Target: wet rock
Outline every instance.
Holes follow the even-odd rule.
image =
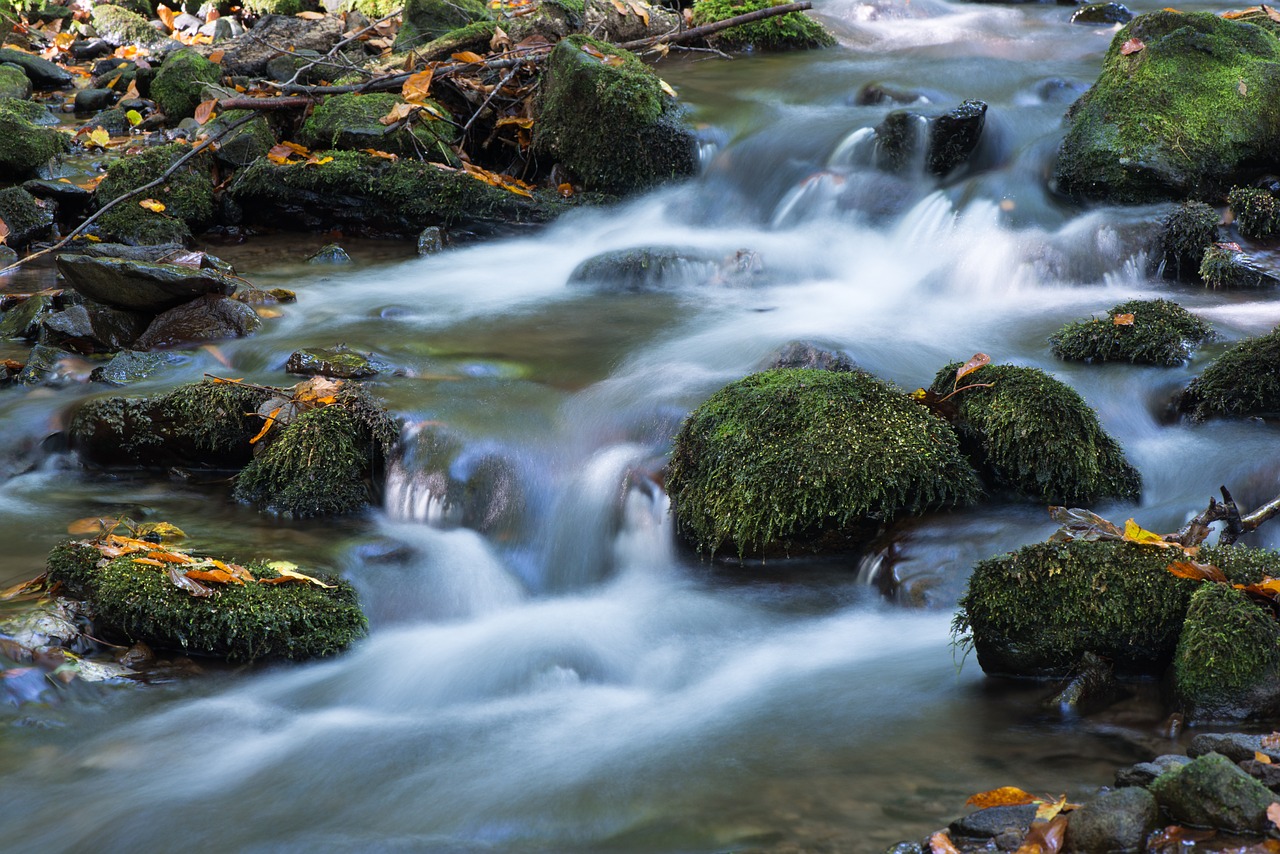
[[[118,259],[152,263],[168,261],[178,257],[187,251],[184,245],[179,243],[161,244],[149,246],[136,246],[115,243],[79,241],[59,254],[83,255],[93,258],[118,258]],[[203,263],[200,268],[208,268]]]
[[[334,59],[325,59],[325,55],[316,50],[303,50],[275,57],[268,62],[264,72],[265,76],[269,79],[281,82],[293,81],[306,84],[317,84],[334,81],[350,73],[353,64],[359,64],[364,58],[363,53],[347,57],[341,53]]]
[[[0,111],[15,113],[33,124],[42,127],[53,127],[60,124],[59,116],[41,102],[26,100],[0,99]]]
[[[1071,15],[1071,24],[1107,26],[1118,24],[1125,24],[1132,20],[1134,16],[1124,5],[1114,2],[1092,3],[1080,7]]]
[[[794,341],[787,344],[773,357],[768,362],[764,369],[782,368],[798,368],[842,372],[849,372],[858,370],[856,363],[844,352],[833,350],[811,342],[803,341]]]
[[[268,14],[261,17],[251,30],[216,46],[206,46],[199,49],[206,56],[215,50],[221,50],[224,54],[220,65],[226,75],[260,76],[271,59],[282,53],[277,45],[291,45],[293,50],[313,50],[325,53],[342,38],[343,28],[341,16],[327,16],[319,20],[311,21],[287,15]]]
[[[1109,309],[1106,317],[1068,324],[1049,338],[1052,350],[1058,358],[1071,361],[1100,362],[1116,361],[1167,366],[1183,365],[1199,344],[1212,338],[1214,334],[1211,327],[1173,302],[1156,300],[1132,300]],[[1116,323],[1116,319],[1132,321],[1128,323]]]
[[[655,246],[610,251],[588,258],[571,271],[568,285],[590,285],[606,291],[635,292],[666,290],[707,284],[732,282],[737,276],[736,256],[726,259],[716,252],[690,247]]]
[[[818,21],[800,12],[794,12],[724,30],[708,39],[709,44],[719,50],[731,51],[750,50],[776,51],[797,50],[829,47],[837,44],[834,35]],[[698,0],[693,5],[692,22],[695,27],[770,7],[776,4],[770,0]]]
[[[38,336],[43,318],[55,309],[53,297],[47,294],[37,293],[0,315],[0,338],[19,338],[33,340]]]
[[[1216,289],[1243,289],[1270,288],[1280,286],[1280,277],[1274,271],[1240,250],[1237,244],[1215,244],[1204,251],[1199,270],[1199,276],[1207,286]]]
[[[0,98],[8,98],[24,100],[30,97],[33,91],[33,86],[30,80],[19,66],[11,64],[0,64]]]
[[[1269,762],[1264,762],[1253,759],[1237,762],[1241,769],[1256,779],[1273,792],[1280,790],[1280,766]]]
[[[1257,753],[1265,753],[1280,762],[1280,750],[1263,745],[1263,735],[1233,732],[1231,733],[1204,733],[1194,736],[1188,744],[1187,755],[1192,759],[1216,753],[1226,757],[1235,763],[1253,759]]]
[[[680,533],[704,554],[773,555],[805,551],[847,551],[863,546],[885,521],[972,502],[979,492],[978,482],[947,425],[890,385],[863,373],[784,369],[754,373],[716,392],[686,419],[675,441],[666,481]]]
[[[1131,786],[1146,787],[1160,775],[1188,763],[1191,759],[1186,756],[1175,754],[1165,754],[1157,757],[1149,762],[1140,763],[1117,770],[1115,777],[1115,784],[1117,788]]]
[[[959,637],[972,644],[981,667],[987,674],[1026,678],[1064,678],[1087,652],[1112,661],[1120,676],[1160,676],[1174,656],[1191,598],[1201,583],[1177,578],[1168,572],[1169,557],[1161,551],[1123,541],[1071,541],[1034,544],[976,564],[961,602],[956,624]],[[1280,553],[1238,546],[1202,548],[1196,560],[1217,565],[1235,583],[1251,583],[1280,570]]]
[[[951,111],[932,117],[910,111],[891,112],[876,129],[876,165],[895,172],[909,169],[914,163],[922,163],[925,172],[943,178],[968,160],[977,149],[986,120],[987,104],[977,100],[967,100]]]
[[[443,231],[435,226],[424,229],[418,236],[416,250],[419,257],[437,254],[444,249]]]
[[[1275,799],[1270,790],[1251,777],[1224,755],[1211,753],[1196,758],[1188,764],[1163,775],[1152,783],[1150,789],[1160,804],[1176,821],[1190,825],[1237,832],[1262,833],[1270,826],[1265,811]]]
[[[106,364],[95,368],[90,375],[90,381],[116,386],[128,385],[148,378],[177,363],[180,358],[168,353],[146,353],[129,350],[123,350],[118,353]]]
[[[394,46],[396,52],[419,48],[434,40],[470,24],[488,21],[491,17],[485,4],[479,0],[407,0],[403,7],[403,22]]]
[[[1230,719],[1235,720],[1272,716],[1280,709],[1280,627],[1270,609],[1265,610],[1249,599],[1243,592],[1222,584],[1205,584],[1192,597],[1173,662],[1173,687],[1178,702],[1189,721]]]
[[[602,39],[616,44],[679,31],[683,24],[678,13],[640,0],[636,8],[624,6],[625,11],[620,11],[607,0],[586,0],[583,14],[587,31]]]
[[[217,149],[214,153],[214,158],[219,162],[237,169],[247,166],[260,157],[264,156],[277,143],[266,117],[258,117],[222,138]],[[210,134],[216,134],[247,115],[246,111],[230,111],[220,115],[208,125]],[[203,95],[208,95],[207,89]]]
[[[74,354],[53,346],[41,344],[35,346],[28,355],[26,363],[13,381],[20,385],[48,385],[57,386],[75,383],[80,381],[73,370],[67,370],[68,363],[75,363],[77,358]]]
[[[257,330],[261,322],[252,308],[238,301],[208,294],[159,314],[134,343],[135,349],[144,350],[177,347],[244,337]]]
[[[173,25],[174,30],[190,34],[198,32],[199,28],[203,26],[205,21],[200,17],[186,13],[181,13],[174,18]]]
[[[115,47],[132,45],[144,48],[161,54],[182,47],[180,43],[160,33],[142,16],[122,6],[106,4],[95,4],[92,13],[92,21],[94,29],[99,37]]]
[[[134,311],[156,313],[177,307],[205,295],[230,295],[236,291],[239,281],[214,270],[207,270],[178,265],[114,258],[95,258],[85,255],[62,254],[56,258],[58,269],[70,286],[88,298],[113,307]]]
[[[40,179],[32,179],[22,183],[22,188],[36,198],[50,200],[56,203],[58,210],[67,213],[81,213],[88,205],[92,197],[92,192],[69,182]]]
[[[547,59],[538,99],[539,120],[534,128],[533,145],[535,156],[548,165],[559,162],[582,182],[587,190],[621,195],[639,191],[670,180],[693,176],[698,170],[697,144],[676,100],[663,92],[660,79],[635,56],[584,36],[572,36],[558,43]],[[603,57],[617,57],[621,62],[613,65],[587,51],[588,47]],[[616,155],[619,150],[629,152],[622,160]]]
[[[970,840],[989,840],[1010,831],[1015,831],[1020,838],[1025,837],[1027,831],[1035,817],[1036,805],[1018,805],[1016,806],[996,806],[979,810],[949,824],[949,833],[956,838]]]
[[[1280,329],[1265,335],[1241,341],[1223,354],[1206,368],[1202,374],[1191,382],[1178,401],[1178,410],[1196,423],[1212,418],[1280,417]]]
[[[115,90],[109,89],[88,88],[77,91],[74,100],[74,110],[78,113],[91,113],[110,108],[116,97]]]
[[[891,85],[875,82],[868,83],[861,87],[854,97],[853,104],[860,106],[871,106],[887,104],[897,104],[902,105],[913,104],[919,101],[926,101],[930,100],[919,90],[899,88]]]
[[[189,48],[173,52],[165,59],[151,85],[150,96],[165,115],[172,122],[191,117],[200,102],[201,93],[205,85],[221,81],[223,74],[222,66],[212,62],[194,50]]]
[[[147,315],[115,309],[89,301],[45,315],[42,321],[44,337],[48,342],[79,353],[100,353],[115,352],[128,347],[139,337],[146,328],[150,319]]]
[[[1263,26],[1239,20],[1228,20],[1208,12],[1183,14],[1169,10],[1140,15],[1114,36],[1097,83],[1068,110],[1069,129],[1061,147],[1055,175],[1059,189],[1074,196],[1137,203],[1162,198],[1211,198],[1231,186],[1241,169],[1272,161],[1280,143],[1280,77],[1273,72],[1280,57],[1280,40]],[[1125,53],[1122,45],[1135,38],[1144,46],[1141,51]]]
[[[443,121],[416,122],[406,128],[387,135],[388,127],[380,122],[401,99],[394,93],[353,94],[332,96],[317,107],[303,125],[298,138],[301,143],[313,149],[363,150],[372,148],[407,157],[416,157],[420,152],[428,159],[457,165],[450,147],[458,137],[453,125]],[[427,104],[434,109],[445,112],[438,104]]]
[[[1237,187],[1232,189],[1227,197],[1233,214],[1237,230],[1246,238],[1262,240],[1272,237],[1280,231],[1280,201],[1269,190],[1253,187]]]
[[[381,371],[368,356],[350,350],[341,344],[338,348],[322,349],[318,348],[298,350],[291,354],[285,365],[285,370],[291,374],[307,376],[319,375],[345,379],[360,379],[377,375]]]
[[[32,241],[48,237],[54,222],[56,205],[49,201],[36,198],[24,189],[19,187],[10,187],[0,191],[0,217],[9,228],[7,243],[14,248],[24,247]]]
[[[73,81],[72,74],[54,63],[34,55],[10,48],[0,48],[0,63],[18,66],[28,78],[35,90],[55,90],[69,87]]]
[[[341,246],[335,243],[330,243],[322,247],[306,259],[308,264],[344,265],[352,263],[351,258]]]
[[[70,149],[67,136],[51,128],[39,126],[32,121],[33,113],[48,115],[48,111],[34,103],[7,99],[0,102],[0,180],[20,180],[29,177],[38,167],[42,166],[53,157]]]
[[[959,413],[954,425],[963,449],[987,482],[996,487],[1011,490],[1029,500],[1085,508],[1102,498],[1137,499],[1141,488],[1141,475],[1126,459],[1122,447],[1100,426],[1096,414],[1074,390],[1039,369],[1006,365],[988,365],[966,375],[960,385],[973,386],[951,398]],[[930,390],[938,395],[949,395],[957,386],[955,378],[959,363],[954,363],[940,370]]]
[[[94,37],[85,39],[79,39],[71,45],[71,52],[78,62],[97,59],[111,54],[115,47],[103,38]]]
[[[1155,797],[1143,787],[1129,787],[1104,792],[1069,815],[1064,847],[1067,852],[1137,852],[1143,850],[1147,835],[1159,826],[1159,813]]]
[[[16,262],[19,257],[17,251],[6,245],[0,245],[0,268],[6,267]]]
[[[1159,244],[1164,275],[1168,278],[1190,281],[1197,281],[1204,252],[1218,240],[1218,214],[1213,208],[1203,202],[1191,201],[1180,205],[1164,218],[1161,225]]]

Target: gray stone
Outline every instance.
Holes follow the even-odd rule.
[[[352,263],[351,258],[343,248],[337,244],[331,243],[324,246],[312,255],[308,257],[307,262],[311,264],[320,264],[343,265]]]
[[[785,345],[762,369],[789,368],[799,368],[844,372],[857,371],[857,365],[844,353],[823,347],[815,343],[803,341],[794,341]]]
[[[46,345],[37,345],[29,353],[26,364],[13,381],[22,385],[67,385],[74,379],[63,373],[61,367],[64,360],[74,360],[78,358],[73,354],[55,347]]]
[[[6,267],[16,262],[19,256],[16,250],[6,245],[0,245],[0,268]]]
[[[21,67],[13,64],[0,64],[0,97],[24,100],[30,97],[33,91],[33,85]]]
[[[444,250],[443,233],[439,226],[430,226],[420,233],[417,240],[417,255],[423,256],[436,254]]]
[[[1151,785],[1150,789],[1159,803],[1175,821],[1191,825],[1236,832],[1261,833],[1270,825],[1266,815],[1267,808],[1275,799],[1273,793],[1258,781],[1251,777],[1230,759],[1218,753],[1206,753],[1187,764],[1160,776]]]
[[[1024,836],[1035,817],[1037,807],[1033,804],[1013,806],[997,806],[979,810],[949,824],[949,832],[953,837],[980,840],[991,839],[1009,830],[1013,830]]]
[[[199,29],[199,33],[209,37],[216,43],[230,39],[238,35],[234,26],[235,20],[221,17],[202,25]]]
[[[0,63],[8,63],[19,66],[36,90],[49,90],[65,88],[73,83],[73,76],[69,72],[48,60],[10,48],[0,48]]]
[[[89,301],[46,315],[43,320],[44,337],[47,341],[81,353],[104,352],[115,352],[130,346],[147,327],[151,318],[144,314],[119,310]]]
[[[182,13],[175,17],[173,23],[173,29],[178,31],[195,33],[199,31],[201,27],[205,25],[205,21],[194,15],[187,13]]]
[[[1142,850],[1147,835],[1158,826],[1159,813],[1155,797],[1144,788],[1130,787],[1105,792],[1070,814],[1065,840],[1065,850],[1090,854],[1097,852],[1136,852]]]
[[[8,187],[0,191],[0,219],[4,220],[9,230],[7,241],[11,246],[22,247],[34,240],[41,239],[49,235],[55,220],[56,203],[38,199],[21,187]]]
[[[987,106],[985,102],[970,99],[942,115],[926,116],[914,111],[902,110],[891,112],[876,129],[876,165],[893,172],[911,171],[913,166],[937,177],[944,177],[969,160],[977,150],[984,129]]]
[[[1177,754],[1160,755],[1150,762],[1140,763],[1117,770],[1115,777],[1115,787],[1138,786],[1147,786],[1160,775],[1190,762],[1190,758]]]
[[[80,90],[76,94],[74,100],[74,110],[78,113],[84,113],[97,112],[109,108],[115,100],[116,92],[109,88],[89,88]]]
[[[165,312],[156,317],[134,344],[135,350],[146,350],[186,346],[247,336],[260,327],[260,319],[251,307],[231,299],[211,295],[203,296]]]
[[[1124,5],[1114,2],[1093,3],[1080,7],[1072,14],[1071,23],[1076,24],[1102,26],[1127,23],[1135,16]]]
[[[38,335],[43,317],[53,310],[53,298],[46,294],[34,294],[23,302],[0,315],[0,338],[20,338],[32,340]]]
[[[628,292],[643,292],[674,289],[734,280],[738,274],[733,259],[727,261],[718,253],[692,247],[651,246],[605,252],[585,260],[572,271],[567,282],[571,285],[590,285],[605,291]]]
[[[1189,742],[1187,749],[1188,757],[1195,758],[1212,753],[1218,753],[1235,762],[1254,759],[1254,753],[1259,752],[1267,754],[1274,760],[1280,762],[1280,749],[1264,747],[1261,735],[1240,733],[1205,733],[1197,735]]]
[[[93,258],[87,255],[59,255],[56,260],[58,269],[74,289],[90,299],[118,308],[155,313],[181,305],[205,294],[228,296],[237,291],[238,281],[217,271],[176,265],[114,258]]]
[[[250,31],[220,44],[217,49],[225,51],[221,64],[225,74],[260,76],[270,60],[282,52],[273,45],[291,45],[293,50],[314,50],[325,53],[342,38],[343,26],[341,17],[329,16],[317,21],[309,21],[291,16],[275,15],[264,15]],[[206,45],[199,50],[206,55],[216,49]]]
[[[36,198],[55,200],[60,211],[76,211],[84,209],[89,203],[92,197],[92,192],[69,182],[37,178],[26,181],[22,184],[22,188]]]
[[[90,376],[90,380],[116,386],[121,386],[140,381],[183,360],[183,357],[167,353],[146,353],[129,350],[123,350],[115,355],[107,364],[94,369]]]

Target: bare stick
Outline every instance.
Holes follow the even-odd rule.
[[[622,43],[616,46],[628,50],[633,50],[661,44],[679,44],[689,41],[695,41],[729,28],[758,21],[785,14],[812,9],[812,3],[807,0],[770,7],[686,30]]]
[[[468,131],[474,122],[491,102],[501,89],[506,86],[511,79],[517,72],[519,68],[511,68],[503,78],[489,93],[485,99],[462,128],[464,134]]]
[[[193,146],[192,150],[177,160],[156,179],[133,190],[116,197],[97,211],[59,241],[51,246],[27,256],[0,270],[0,274],[14,270],[32,260],[55,251],[64,246],[104,214],[119,204],[162,184],[182,166],[223,137],[256,118],[256,113],[240,119],[224,128],[218,133]]]

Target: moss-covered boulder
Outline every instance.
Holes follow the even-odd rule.
[[[7,245],[14,247],[23,247],[33,240],[48,236],[54,222],[55,206],[53,202],[36,198],[21,187],[10,187],[0,190],[0,218],[8,227]]]
[[[1029,678],[1064,678],[1087,652],[1112,660],[1120,675],[1160,676],[1173,659],[1191,598],[1203,582],[1176,578],[1166,568],[1178,556],[1160,548],[1116,541],[1078,541],[1036,543],[975,565],[954,625],[961,641],[972,644],[982,668],[987,674]],[[1240,546],[1203,548],[1196,560],[1218,566],[1236,583],[1254,583],[1267,574],[1280,572],[1280,554]]]
[[[1172,669],[1175,694],[1182,709],[1192,721],[1213,718],[1239,719],[1272,714],[1280,707],[1280,627],[1273,612],[1253,602],[1241,591],[1224,584],[1207,582],[1192,597],[1176,650]]]
[[[1274,827],[1268,819],[1267,812],[1276,797],[1265,785],[1252,777],[1227,757],[1217,753],[1207,753],[1162,774],[1153,781],[1149,788],[1159,804],[1174,821],[1194,827],[1207,827],[1230,832],[1261,834]]]
[[[149,191],[147,195],[165,205],[164,212],[151,212],[133,200],[114,207],[100,221],[104,236],[115,241],[132,245],[152,245],[170,242],[186,243],[182,236],[203,231],[213,222],[215,210],[210,158],[202,153],[186,163],[160,185]],[[117,160],[111,164],[106,175],[95,191],[95,202],[100,206],[158,178],[180,158],[191,151],[187,146],[172,144],[149,149],[138,155]]]
[[[223,74],[221,67],[190,48],[172,52],[164,61],[151,84],[150,97],[172,123],[193,115],[202,98],[202,93],[206,85],[220,82]]]
[[[280,577],[280,571],[262,562],[250,562],[245,568],[255,581],[210,585],[208,595],[195,596],[171,581],[169,568],[137,563],[133,553],[113,559],[105,558],[92,544],[68,543],[54,548],[46,563],[50,581],[61,583],[69,595],[91,603],[97,633],[159,648],[241,662],[267,658],[303,659],[336,654],[367,633],[367,622],[359,606],[355,589],[347,582],[327,576],[315,578],[329,587],[311,583],[261,583]]]
[[[1280,232],[1280,201],[1268,190],[1251,187],[1237,187],[1232,189],[1228,195],[1228,199],[1234,218],[1236,227],[1243,236],[1253,239],[1268,239]]]
[[[634,55],[585,36],[572,36],[559,42],[549,55],[541,83],[533,141],[534,152],[541,161],[560,163],[589,190],[620,195],[644,190],[664,182],[696,174],[699,163],[696,143],[676,99],[663,91],[662,81]]]
[[[433,164],[403,158],[393,162],[360,152],[332,151],[333,161],[320,165],[277,165],[261,159],[239,173],[228,191],[250,220],[277,227],[292,227],[300,230],[341,228],[345,232],[375,236],[417,236],[426,225],[453,226],[464,224],[476,230],[498,229],[507,226],[547,222],[572,205],[553,192],[535,192],[532,198],[492,186],[459,171],[444,170]]]
[[[37,125],[32,120],[34,112],[49,114],[42,106],[28,102],[6,99],[0,102],[0,180],[20,180],[28,177],[39,167],[55,156],[69,150],[69,137],[51,128]]]
[[[260,116],[231,132],[220,140],[213,154],[215,160],[236,169],[247,166],[260,157],[264,156],[278,142],[265,116]],[[216,135],[247,116],[247,111],[232,110],[218,115],[207,127],[210,135]]]
[[[791,551],[846,550],[859,547],[884,524],[900,517],[971,503],[981,493],[978,481],[944,422],[888,384],[863,373],[778,368],[753,374],[722,388],[689,415],[676,437],[666,482],[680,532],[702,553],[735,552],[740,556],[784,554]]]
[[[1280,328],[1265,335],[1241,341],[1209,365],[1202,374],[1191,382],[1179,400],[1179,411],[1197,422],[1216,417],[1235,418],[1261,417],[1268,418],[1280,417]]]
[[[490,20],[491,16],[483,0],[407,0],[403,7],[403,22],[397,36],[394,48],[397,52],[421,48],[426,44],[455,30],[471,24]]]
[[[449,146],[456,140],[457,134],[453,125],[443,119],[433,118],[426,112],[410,125],[391,134],[385,134],[388,128],[380,122],[401,99],[394,93],[351,94],[330,97],[317,107],[304,124],[299,134],[299,141],[310,148],[354,150],[375,149],[400,155],[456,165],[458,159]],[[448,115],[438,104],[427,105],[441,115]]]
[[[709,40],[714,47],[723,50],[750,50],[779,51],[828,47],[836,44],[836,38],[823,24],[800,12],[792,12],[763,20],[730,28],[712,36]],[[692,9],[694,27],[712,23],[782,4],[771,0],[697,0]]]
[[[1102,429],[1092,408],[1072,389],[1039,369],[1006,365],[987,365],[965,376],[960,385],[991,385],[965,389],[951,398],[959,413],[955,425],[962,447],[984,479],[996,487],[1012,490],[1027,499],[1055,504],[1085,507],[1102,498],[1137,499],[1141,488],[1141,476],[1127,460],[1119,444]],[[958,362],[941,369],[934,381],[932,391],[943,396],[953,392]]]
[[[1202,257],[1198,273],[1205,286],[1214,289],[1247,289],[1268,288],[1280,286],[1280,278],[1273,269],[1244,252],[1235,244],[1220,243],[1207,248]]]
[[[92,20],[93,28],[101,38],[118,47],[129,45],[164,51],[180,47],[180,43],[162,34],[148,23],[146,18],[120,5],[104,4],[94,4],[92,12]]]
[[[22,69],[14,65],[3,63],[0,67],[0,98],[23,100],[30,97],[33,91],[32,83]]]
[[[1204,252],[1218,241],[1219,214],[1207,204],[1197,201],[1187,201],[1175,208],[1162,220],[1158,243],[1164,275],[1168,278],[1190,281],[1197,281]]]
[[[1070,361],[1101,362],[1115,361],[1166,366],[1175,366],[1185,362],[1197,345],[1213,336],[1212,327],[1175,303],[1161,299],[1128,301],[1110,309],[1105,318],[1076,322],[1067,325],[1049,338],[1053,353],[1059,358]]]
[[[1055,175],[1060,189],[1072,195],[1126,202],[1183,197],[1210,198],[1228,189],[1243,169],[1275,167],[1280,146],[1280,44],[1271,27],[1225,19],[1208,12],[1188,13],[1166,10],[1140,15],[1115,34],[1098,81],[1068,111],[1069,129],[1061,148]]]

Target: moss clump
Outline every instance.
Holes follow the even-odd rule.
[[[336,654],[367,633],[367,622],[360,609],[354,588],[346,581],[322,576],[334,588],[322,588],[308,583],[213,585],[215,592],[207,597],[194,597],[172,584],[165,569],[135,564],[129,555],[106,562],[94,546],[68,542],[52,550],[47,563],[50,580],[63,583],[70,594],[91,602],[99,630],[161,648],[240,661],[268,658],[302,659]],[[260,562],[246,566],[256,578],[279,577],[277,572]]]
[[[113,223],[126,221],[136,228],[138,223],[157,217],[181,220],[197,233],[213,222],[215,209],[213,187],[209,174],[211,163],[208,157],[202,154],[189,161],[160,185],[147,192],[148,196],[165,204],[164,214],[153,214],[135,203],[119,206],[129,209],[129,214],[108,220]],[[190,152],[186,146],[171,144],[150,149],[136,156],[119,159],[112,163],[106,175],[95,191],[95,199],[100,205],[157,179],[178,159]],[[116,212],[114,208],[104,219]],[[139,216],[138,211],[151,217]]]
[[[991,383],[990,388],[969,388],[952,398],[960,414],[955,425],[963,450],[970,455],[976,468],[994,485],[1010,489],[1031,500],[1085,507],[1102,498],[1137,499],[1141,488],[1141,476],[1127,461],[1119,444],[1102,429],[1093,410],[1074,390],[1038,369],[1005,365],[987,365],[964,377],[962,385]],[[959,362],[941,369],[934,381],[932,391],[944,395],[951,392]]]
[[[1211,198],[1226,189],[1237,170],[1272,160],[1280,141],[1280,76],[1274,72],[1280,59],[1280,43],[1270,29],[1250,23],[1228,20],[1208,12],[1184,14],[1168,10],[1138,16],[1116,34],[1108,51],[1098,82],[1068,110],[1069,129],[1062,145],[1056,171],[1059,188],[1074,195],[1131,203],[1173,197]],[[1130,38],[1142,41],[1144,49],[1126,55],[1121,48]]]
[[[46,236],[54,222],[54,206],[44,201],[39,200],[20,187],[10,187],[0,191],[0,218],[8,227],[7,245],[14,247],[22,246],[34,239]]]
[[[1180,205],[1163,220],[1159,243],[1166,276],[1178,279],[1193,279],[1198,276],[1203,255],[1218,239],[1218,215],[1213,208],[1203,202],[1191,201]]]
[[[174,122],[192,116],[201,101],[201,95],[207,85],[221,82],[223,69],[217,64],[212,62],[194,50],[189,48],[173,52],[164,61],[151,84],[150,95],[167,118]]]
[[[1174,657],[1173,670],[1175,692],[1185,709],[1195,717],[1216,716],[1238,718],[1264,709],[1278,698],[1276,676],[1280,663],[1280,629],[1273,614],[1253,602],[1241,591],[1220,583],[1203,583],[1192,597]]]
[[[633,54],[585,36],[574,35],[559,42],[549,56],[541,85],[538,110],[539,120],[534,126],[533,147],[537,157],[562,164],[590,190],[614,194],[632,193],[671,180],[696,174],[698,165],[696,144],[676,100],[663,92],[659,78]]]
[[[237,169],[247,166],[260,157],[264,156],[276,143],[276,139],[266,118],[260,116],[232,132],[220,141],[213,156],[218,161]],[[209,126],[209,135],[214,135],[247,116],[247,111],[232,110],[218,116]]]
[[[712,44],[721,49],[779,51],[828,47],[836,45],[836,39],[827,28],[817,21],[800,12],[794,12],[757,22],[729,28],[711,37]],[[697,0],[692,9],[693,25],[699,26],[779,5],[771,0]]]
[[[443,119],[432,119],[425,113],[411,125],[389,135],[385,134],[386,128],[379,120],[390,112],[401,99],[394,93],[356,94],[352,93],[330,97],[315,109],[300,131],[299,141],[311,148],[358,150],[374,148],[403,156],[419,157],[438,162],[456,164],[458,159],[449,146],[457,139],[455,128]],[[427,102],[443,116],[448,113],[438,104]]]
[[[1059,358],[1072,361],[1099,362],[1117,361],[1165,366],[1175,366],[1184,363],[1196,346],[1214,335],[1211,327],[1175,303],[1161,299],[1128,301],[1111,308],[1104,319],[1094,319],[1069,324],[1049,338],[1053,353]],[[1118,325],[1114,322],[1116,316],[1133,315],[1133,323]]]
[[[1246,187],[1236,187],[1231,190],[1228,196],[1228,200],[1235,218],[1236,227],[1244,237],[1254,239],[1266,239],[1275,235],[1280,229],[1280,203],[1268,190]]]
[[[889,385],[863,373],[777,368],[748,376],[721,389],[689,415],[676,438],[666,481],[680,530],[701,551],[711,555],[723,548],[737,551],[740,556],[784,552],[794,548],[857,546],[885,522],[931,509],[969,504],[981,493],[976,476],[960,454],[954,437],[944,423]]]
[[[1206,286],[1215,289],[1249,289],[1274,286],[1280,284],[1280,280],[1264,269],[1257,266],[1235,246],[1226,244],[1217,244],[1205,250],[1199,270],[1199,275]]]
[[[1209,365],[1201,376],[1193,380],[1183,394],[1179,404],[1179,410],[1197,422],[1214,417],[1240,418],[1255,417],[1280,418],[1280,328],[1265,335],[1240,342]]]
[[[1178,578],[1166,571],[1172,558],[1167,550],[1117,541],[1089,542],[1038,543],[976,564],[953,626],[959,642],[973,645],[982,668],[988,674],[1040,678],[1063,678],[1087,651],[1113,661],[1119,670],[1130,675],[1158,675],[1171,662],[1191,597],[1202,583]],[[1239,546],[1203,548],[1196,559],[1219,566],[1235,583],[1252,583],[1269,573],[1280,572],[1280,554]]]
[[[398,425],[361,386],[344,384],[334,404],[302,412],[259,451],[236,479],[235,495],[238,499],[258,504],[279,513],[303,517],[353,512],[368,505],[373,492],[369,482],[383,471],[386,455],[399,436]]]
[[[148,23],[147,19],[133,11],[118,5],[98,4],[93,6],[92,15],[93,27],[102,38],[115,45],[135,45],[143,47],[152,47],[159,46],[171,41],[168,37],[161,34]]]
[[[483,0],[407,0],[403,8],[403,22],[394,46],[395,51],[405,51],[419,47],[465,26],[490,20],[491,16]]]
[[[398,50],[411,50],[424,61],[436,61],[448,58],[451,54],[465,50],[480,51],[487,48],[494,34],[496,23],[485,20],[458,27],[441,36],[428,40],[423,43],[401,47],[401,39],[417,40],[417,36],[407,35],[402,27],[396,43]]]
[[[48,115],[48,110],[35,103],[4,99],[0,104],[0,180],[14,180],[26,178],[53,157],[69,150],[68,137],[56,130],[36,125],[31,119],[39,114]]]

